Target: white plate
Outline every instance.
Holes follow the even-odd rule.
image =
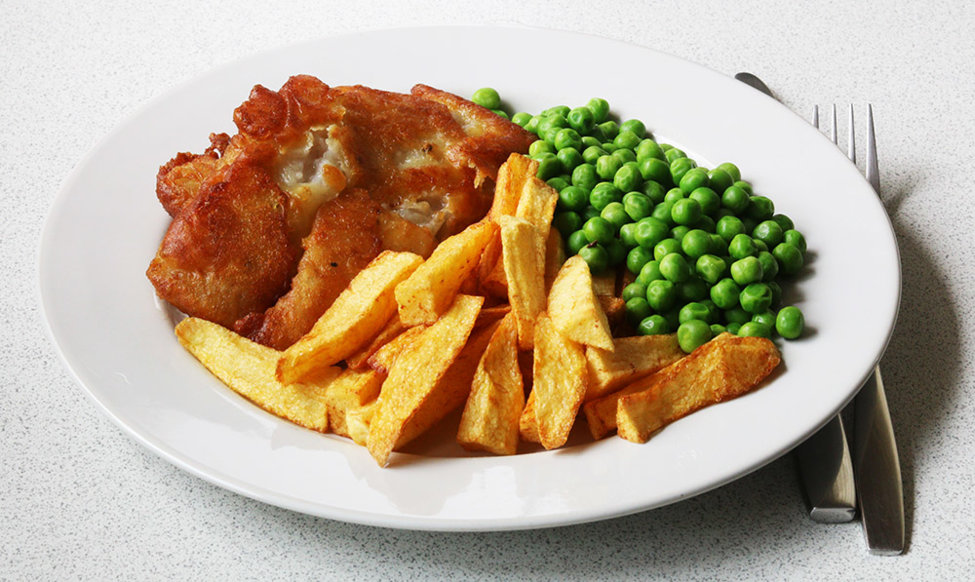
[[[532,29],[479,27],[406,29],[362,33],[321,40],[255,56],[211,72],[159,98],[128,119],[91,152],[67,180],[46,222],[40,257],[40,285],[45,316],[65,362],[88,393],[127,433],[172,463],[211,482],[264,502],[332,519],[393,527],[438,530],[500,530],[560,525],[616,516],[668,504],[729,482],[782,455],[844,406],[882,353],[895,320],[901,279],[896,245],[887,216],[870,187],[832,144],[784,107],[731,78],[677,58],[638,47],[582,35]],[[671,425],[642,446],[616,439],[506,458],[395,454],[393,467],[379,469],[365,450],[337,437],[309,432],[266,414],[214,380],[174,339],[169,312],[158,303],[144,273],[169,220],[153,194],[157,167],[179,151],[202,151],[211,131],[232,131],[231,114],[256,82],[275,89],[295,73],[313,74],[333,85],[358,83],[403,92],[419,81],[467,96],[480,86],[495,86],[516,110],[536,111],[555,104],[585,104],[591,96],[603,96],[623,118],[640,117],[659,138],[680,146],[705,166],[730,160],[806,234],[813,260],[796,298],[808,321],[808,338],[783,344],[784,371],[763,387],[739,399],[705,409]]]

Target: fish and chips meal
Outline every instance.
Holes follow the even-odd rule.
[[[804,331],[802,311],[782,303],[781,282],[802,270],[807,244],[788,216],[775,213],[771,199],[755,194],[731,162],[707,170],[676,147],[656,142],[640,120],[612,120],[607,102],[598,98],[581,107],[556,106],[538,114],[506,113],[495,90],[479,89],[470,100],[421,84],[406,95],[359,86],[331,87],[311,76],[293,76],[277,92],[258,85],[234,112],[236,135],[213,134],[203,154],[180,153],[158,170],[156,195],[172,219],[147,273],[159,296],[187,316],[174,327],[179,342],[225,385],[272,414],[314,431],[335,433],[365,447],[379,465],[435,425],[447,423],[458,444],[467,450],[499,455],[563,447],[580,421],[595,440],[612,434],[641,444],[666,425],[707,406],[740,396],[760,385],[781,363],[774,338],[796,339]]]

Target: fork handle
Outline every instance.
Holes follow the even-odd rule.
[[[886,396],[880,371],[877,366],[854,400],[854,419],[853,464],[860,504],[864,535],[871,553],[881,555],[895,555],[903,553],[905,540],[904,506],[901,473]]]

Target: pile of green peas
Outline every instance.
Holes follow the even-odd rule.
[[[725,331],[742,336],[797,338],[803,333],[804,316],[796,306],[783,306],[781,281],[800,272],[805,264],[806,240],[788,216],[776,213],[772,199],[755,193],[736,165],[727,161],[711,169],[701,166],[681,149],[655,140],[642,121],[634,119],[619,122],[611,117],[608,101],[596,97],[581,107],[553,106],[536,115],[522,112],[507,115],[496,90],[484,87],[473,94],[472,101],[500,114],[539,137],[529,148],[529,156],[539,163],[537,175],[560,193],[553,224],[563,236],[568,255],[581,255],[595,275],[610,269],[627,269],[635,279],[622,290],[627,316],[640,334],[676,333],[681,347],[687,353]]]

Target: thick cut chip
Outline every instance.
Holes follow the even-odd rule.
[[[537,443],[541,442],[538,426],[537,418],[535,414],[535,393],[533,389],[528,395],[521,415],[519,419],[519,434],[522,440],[528,442]]]
[[[394,338],[375,351],[373,355],[368,358],[367,363],[370,368],[382,374],[387,374],[395,361],[402,353],[412,348],[421,336],[427,326],[414,326],[416,327],[407,328]]]
[[[384,327],[373,338],[367,345],[345,360],[348,368],[353,369],[363,369],[369,367],[368,361],[378,350],[397,337],[407,328],[398,317],[398,313],[394,313]]]
[[[483,302],[483,297],[458,295],[451,306],[438,321],[423,331],[408,349],[395,358],[380,394],[378,407],[371,421],[367,445],[370,453],[380,465],[384,466],[411,419],[419,414],[420,409],[430,401],[434,401],[431,395],[463,348],[473,327]]]
[[[601,296],[616,296],[616,275],[615,270],[592,277],[592,286],[594,294],[598,297]]]
[[[582,345],[562,335],[548,316],[543,314],[537,319],[534,344],[534,409],[541,445],[547,449],[558,448],[566,442],[587,389],[587,373],[585,356]]]
[[[501,304],[490,307],[483,308],[479,314],[476,327],[480,327],[492,324],[501,320],[511,312],[511,306],[508,304]]]
[[[566,337],[582,344],[612,351],[614,346],[607,318],[593,290],[592,279],[588,265],[579,255],[575,255],[564,263],[552,285],[549,293],[547,310],[553,324]]]
[[[482,221],[443,241],[425,262],[416,269],[411,276],[396,287],[395,296],[399,311],[399,317],[406,325],[431,324],[450,307],[464,280],[469,277],[476,266],[486,244],[497,234],[498,226],[491,221]]]
[[[333,367],[322,370],[315,380],[306,384],[284,384],[277,380],[275,371],[280,352],[251,341],[217,324],[198,318],[186,318],[176,326],[175,332],[181,344],[208,369],[227,386],[267,411],[301,426],[324,433],[328,427],[328,409],[325,395],[329,385],[342,373],[341,369]]]
[[[522,379],[518,361],[517,330],[513,314],[505,317],[494,331],[478,365],[472,381],[471,390],[460,423],[457,440],[464,448],[471,450],[483,450],[500,455],[516,454],[518,445],[519,421],[525,402]]]
[[[614,339],[615,350],[611,351],[587,346],[586,353],[589,375],[589,389],[586,396],[587,401],[598,398],[623,387],[642,377],[649,375],[680,359],[686,355],[680,347],[675,334],[626,337]]]
[[[545,257],[545,266],[544,273],[546,293],[549,291],[561,267],[567,259],[563,242],[560,232],[556,229],[550,229],[549,234],[546,240]]]
[[[329,384],[325,391],[325,400],[328,406],[330,430],[339,435],[348,437],[352,436],[348,421],[351,411],[361,408],[376,400],[385,376],[372,370],[359,371],[350,369],[346,369]]]
[[[360,349],[383,328],[396,311],[394,289],[415,271],[422,262],[422,258],[415,254],[384,251],[357,275],[315,324],[311,331],[284,352],[278,366],[278,378],[285,383],[291,383],[309,378],[318,369],[336,364]]]
[[[379,400],[374,400],[361,406],[349,408],[346,412],[345,419],[348,436],[357,444],[364,447],[367,445],[368,434],[371,421]]]
[[[527,182],[530,177],[534,177],[538,168],[538,162],[522,154],[512,153],[504,164],[499,168],[494,197],[489,215],[492,219],[496,219],[503,215],[514,215],[518,207],[520,198]]]
[[[514,215],[525,220],[537,227],[543,240],[548,237],[556,205],[558,201],[558,192],[546,183],[532,174],[526,180]]]
[[[508,294],[518,333],[519,347],[526,350],[532,348],[535,320],[545,308],[546,297],[544,283],[544,241],[538,229],[528,221],[517,217],[503,216],[500,218],[501,230],[503,263],[508,285]]]
[[[617,424],[620,437],[635,442],[645,442],[657,430],[670,423],[704,407],[740,396],[755,387],[771,373],[780,363],[779,351],[769,339],[754,337],[740,337],[724,334],[701,346],[689,355],[653,376],[655,380],[649,387],[641,391],[625,395],[618,401]]]

